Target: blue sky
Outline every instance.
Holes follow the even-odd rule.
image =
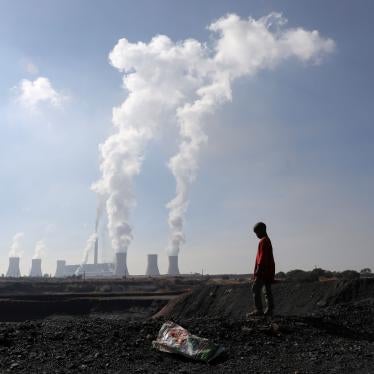
[[[234,83],[232,102],[224,104],[215,114],[207,133],[209,140],[202,152],[198,177],[192,188],[185,229],[187,240],[180,254],[180,269],[185,272],[203,271],[211,273],[247,272],[252,269],[257,243],[249,228],[260,219],[266,222],[273,242],[278,270],[319,266],[332,269],[374,267],[373,233],[374,205],[371,197],[374,185],[373,168],[373,75],[374,55],[373,46],[372,2],[330,1],[171,1],[1,1],[0,6],[0,190],[0,273],[5,272],[13,234],[23,232],[21,271],[27,273],[36,241],[44,239],[46,244],[45,271],[54,273],[56,258],[65,258],[68,263],[78,263],[94,222],[97,198],[89,187],[100,176],[98,146],[110,134],[112,109],[126,99],[121,74],[108,63],[108,55],[120,38],[125,37],[132,42],[148,41],[157,34],[165,34],[175,41],[190,38],[209,42],[208,25],[221,16],[234,12],[244,18],[250,16],[257,18],[274,11],[281,12],[288,20],[288,26],[316,30],[336,42],[336,50],[318,65],[290,62]],[[161,135],[150,144],[141,174],[136,179],[137,206],[132,215],[134,238],[128,253],[129,272],[144,273],[146,253],[159,253],[159,269],[165,272],[168,229],[166,203],[174,196],[175,182],[166,164],[176,149],[175,133],[171,130]],[[66,98],[61,106],[42,105],[39,110],[30,112],[15,102],[21,79],[35,80],[39,76],[47,77],[56,91]],[[111,256],[107,235],[102,228],[105,260]]]

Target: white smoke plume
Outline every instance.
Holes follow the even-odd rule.
[[[102,199],[98,201],[96,212],[96,213],[94,229],[94,233],[91,234],[87,240],[86,245],[83,251],[83,255],[80,266],[78,268],[75,272],[75,275],[79,275],[84,265],[87,264],[89,255],[94,248],[97,240],[98,240],[98,231],[105,203]]]
[[[279,14],[274,14],[258,19],[243,19],[230,13],[213,23],[208,28],[212,34],[212,44],[205,44],[193,39],[175,42],[162,35],[155,36],[149,43],[131,43],[126,39],[120,39],[109,56],[111,64],[124,74],[123,82],[128,94],[121,106],[113,109],[114,132],[100,148],[102,178],[92,187],[105,202],[108,219],[108,229],[114,252],[126,251],[132,239],[132,229],[130,223],[130,214],[136,202],[134,194],[134,179],[140,172],[146,146],[163,125],[171,122],[178,123],[181,139],[178,153],[170,159],[169,166],[176,180],[176,197],[168,204],[170,233],[169,255],[177,255],[184,238],[183,225],[188,203],[189,187],[196,177],[200,148],[208,140],[203,128],[209,125],[207,115],[212,114],[219,105],[231,99],[231,84],[235,79],[255,74],[262,69],[272,69],[285,59],[294,58],[303,61],[319,62],[324,55],[334,50],[335,43],[330,39],[322,38],[317,31],[307,31],[301,28],[285,29],[286,20]]]
[[[91,234],[87,240],[86,245],[83,252],[83,257],[80,265],[76,271],[75,270],[75,275],[79,275],[81,272],[84,265],[87,264],[89,254],[90,254],[94,247],[97,239],[97,233],[95,232]]]
[[[134,177],[140,173],[145,149],[148,143],[156,134],[160,126],[175,118],[175,109],[201,85],[200,78],[195,72],[198,68],[202,70],[206,58],[202,56],[204,49],[198,41],[188,40],[181,43],[175,44],[167,36],[155,36],[149,44],[141,43],[131,43],[125,39],[121,39],[110,54],[109,58],[112,65],[124,73],[123,83],[125,88],[128,92],[128,96],[121,106],[113,109],[113,121],[115,132],[100,146],[101,160],[100,168],[102,175],[101,179],[93,185],[93,190],[99,195],[99,199],[106,201],[106,211],[108,219],[108,230],[114,252],[126,252],[132,239],[132,230],[129,219],[131,211],[136,203],[133,189]]]
[[[13,237],[13,238],[10,251],[9,253],[9,257],[21,257],[22,253],[21,248],[21,242],[24,236],[24,233],[22,232],[17,232]]]
[[[274,13],[257,20],[251,18],[244,20],[233,14],[220,18],[209,26],[209,30],[213,32],[216,38],[213,53],[211,58],[214,71],[209,75],[208,83],[200,87],[196,92],[197,98],[187,102],[177,110],[178,121],[182,140],[179,147],[179,152],[170,159],[169,166],[176,180],[176,196],[167,206],[169,210],[169,224],[171,232],[168,251],[170,255],[177,255],[184,240],[183,224],[188,204],[188,193],[190,185],[195,179],[198,166],[198,158],[201,147],[207,140],[204,129],[209,123],[207,116],[225,101],[231,100],[231,85],[234,80],[246,76],[252,76],[262,69],[273,69],[280,63],[289,58],[294,58],[304,61],[312,61],[319,62],[324,55],[333,51],[335,46],[333,40],[321,38],[318,31],[307,31],[300,28],[294,29],[283,29],[287,21],[279,14]]]
[[[46,250],[46,246],[44,241],[42,240],[40,240],[36,243],[33,258],[34,259],[41,259],[45,254]]]
[[[105,206],[105,201],[101,200],[99,200],[96,211],[95,228],[95,233],[97,233],[99,228],[99,227],[102,217]]]

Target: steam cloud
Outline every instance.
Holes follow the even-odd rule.
[[[229,14],[212,23],[208,28],[212,35],[213,44],[205,44],[193,39],[175,42],[163,35],[154,36],[148,44],[142,42],[131,43],[126,39],[120,39],[109,56],[111,64],[124,73],[123,84],[129,95],[119,108],[113,108],[113,122],[115,131],[100,148],[102,178],[92,187],[106,203],[109,235],[115,252],[126,251],[132,239],[132,231],[129,220],[131,211],[135,205],[133,186],[134,177],[140,173],[145,149],[148,143],[156,134],[160,126],[170,122],[178,123],[181,140],[177,154],[170,159],[169,166],[176,180],[176,195],[168,204],[170,233],[169,254],[177,255],[184,240],[184,220],[188,205],[189,189],[197,174],[200,149],[208,140],[204,130],[210,123],[208,116],[215,112],[218,106],[231,99],[231,87],[234,80],[252,76],[264,69],[273,69],[283,61],[293,58],[306,62],[319,63],[324,56],[335,49],[334,40],[322,38],[317,31],[307,31],[301,28],[285,28],[287,21],[277,12],[256,20],[251,18],[243,19],[234,14]]]
[[[97,209],[96,211],[95,228],[95,233],[99,232],[98,231],[98,230],[102,216],[104,208],[105,202],[106,201],[100,200],[98,203]]]
[[[24,236],[24,234],[23,232],[19,232],[15,234],[12,241],[11,248],[9,253],[9,257],[21,257],[22,254],[21,249],[21,242]]]
[[[88,258],[89,255],[93,248],[94,248],[97,237],[98,237],[96,232],[94,233],[92,233],[87,240],[86,245],[83,252],[83,257],[80,265],[75,272],[75,275],[79,275],[84,265],[87,264]]]
[[[39,240],[36,244],[34,252],[33,259],[41,259],[44,255],[46,250],[46,246],[43,240]]]
[[[79,275],[84,265],[87,264],[88,260],[88,256],[95,246],[95,243],[98,239],[98,230],[99,226],[102,216],[104,206],[102,200],[100,200],[97,207],[96,214],[94,230],[94,233],[91,234],[87,240],[86,245],[83,251],[83,255],[81,263],[77,270],[75,271],[75,275]]]

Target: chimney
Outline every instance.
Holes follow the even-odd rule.
[[[116,256],[115,270],[114,272],[115,276],[120,277],[128,276],[129,274],[127,268],[127,263],[126,265],[127,259],[127,253],[123,252],[119,252],[115,254],[117,255]]]
[[[148,254],[147,259],[148,259],[147,263],[147,267],[145,275],[148,276],[158,276],[160,275],[157,262],[157,254]]]
[[[94,263],[95,265],[98,264],[98,237],[96,237],[94,248]]]
[[[42,277],[41,263],[41,259],[32,259],[32,264],[30,274],[29,276],[32,277]]]
[[[65,276],[65,271],[66,261],[64,260],[57,260],[57,263],[55,275],[56,278],[60,278]]]
[[[169,256],[169,262],[168,275],[173,276],[178,275],[180,274],[178,264],[178,256]]]
[[[9,257],[9,265],[8,270],[6,274],[7,277],[21,277],[19,265],[20,259],[19,257]]]

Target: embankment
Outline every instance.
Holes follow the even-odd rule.
[[[361,279],[359,280],[335,280],[320,282],[281,282],[273,284],[273,290],[275,306],[275,315],[286,316],[301,316],[315,313],[324,308],[343,303],[352,303],[364,300],[374,300],[374,279]],[[253,299],[251,293],[250,284],[238,284],[208,285],[199,287],[170,301],[155,317],[163,317],[177,320],[201,317],[240,319],[244,319],[246,315],[253,307]]]

